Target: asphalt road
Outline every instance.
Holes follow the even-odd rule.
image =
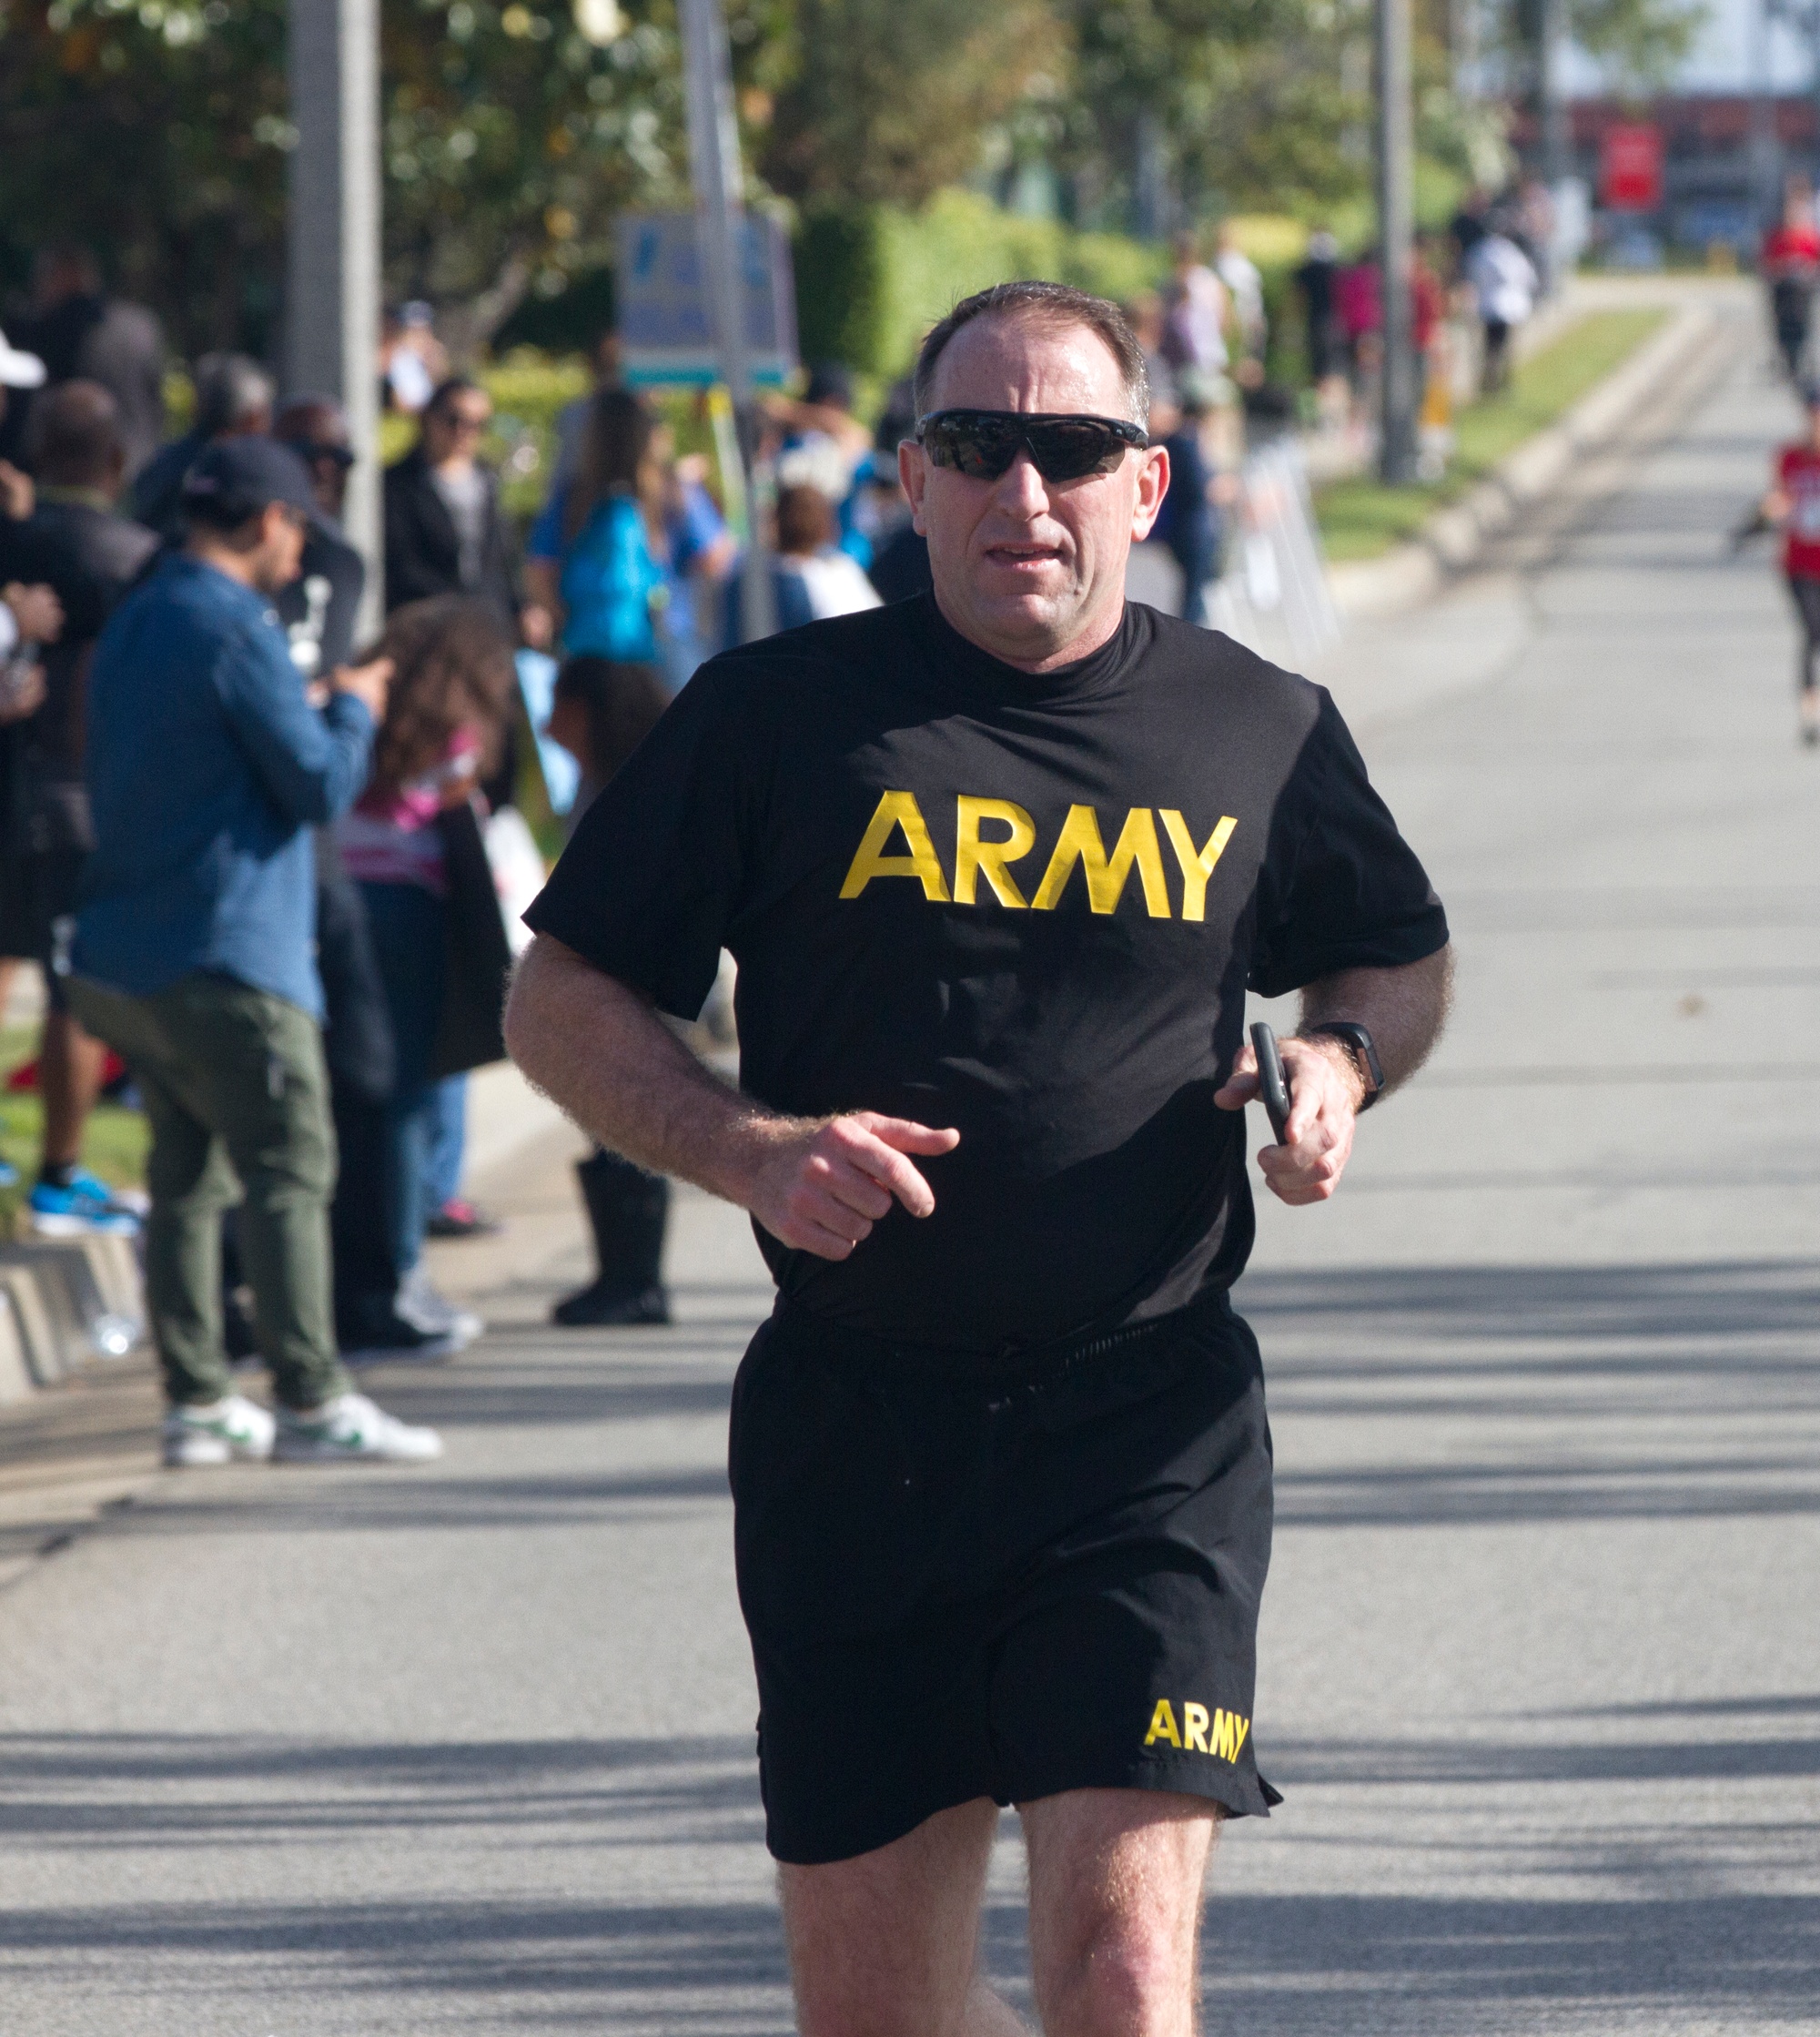
[[[1710,2033],[1820,2029],[1820,755],[1794,746],[1790,627],[1765,554],[1728,562],[1719,542],[1792,411],[1761,374],[1755,325],[1738,320],[1724,370],[1666,438],[1588,476],[1578,522],[1531,534],[1422,616],[1355,633],[1327,672],[1450,906],[1462,960],[1456,1023],[1421,1084],[1368,1120],[1341,1199],[1322,1212],[1267,1211],[1244,1295],[1269,1367],[1279,1474],[1279,1535],[1262,1637],[1256,1739],[1286,1805],[1225,1838],[1208,1908],[1208,2028],[1235,2033]],[[682,1201],[673,1260],[683,1321],[673,1332],[573,1336],[537,1326],[551,1292],[581,1261],[558,1143],[548,1141],[497,1185],[517,1211],[511,1239],[444,1255],[502,1327],[451,1368],[376,1379],[389,1404],[448,1430],[450,1456],[421,1473],[245,1469],[164,1476],[0,1595],[0,2022],[8,2037],[317,2037],[317,2033],[603,2031],[737,2037],[791,2027],[752,1763],[753,1695],[733,1597],[723,1459],[726,1385],[765,1290],[739,1220],[699,1197]],[[990,1958],[1016,1993],[1023,1955],[1014,1819],[992,1881]]]

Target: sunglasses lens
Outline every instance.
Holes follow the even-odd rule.
[[[1015,459],[1019,442],[1013,427],[989,417],[950,416],[935,421],[925,434],[925,450],[937,465],[948,466],[973,479],[993,480],[1003,474]]]
[[[1030,430],[1027,440],[1035,464],[1045,480],[1057,482],[1111,472],[1120,463],[1127,449],[1124,441],[1104,425],[1092,420],[1067,421],[1036,425]]]
[[[1021,450],[1026,448],[1045,481],[1059,482],[1115,471],[1127,449],[1127,441],[1103,421],[1087,417],[1026,421],[1014,414],[958,411],[940,414],[926,422],[921,440],[932,461],[976,479],[996,480],[1007,471]]]

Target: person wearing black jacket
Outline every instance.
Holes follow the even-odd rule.
[[[83,1130],[101,1084],[106,1050],[82,1029],[66,1006],[63,948],[94,836],[83,769],[86,679],[94,645],[114,607],[158,547],[153,533],[115,512],[126,459],[115,399],[97,382],[73,379],[45,393],[34,407],[25,447],[37,476],[35,509],[25,522],[0,523],[0,582],[43,583],[55,589],[66,618],[60,637],[44,650],[45,704],[11,731],[3,870],[16,924],[9,940],[40,965],[48,1001],[40,1060],[45,1130],[40,1176],[29,1197],[35,1225],[46,1231],[138,1228],[135,1218],[80,1161]]]
[[[500,503],[497,475],[477,457],[479,443],[491,418],[491,402],[483,389],[466,378],[451,378],[438,388],[422,414],[420,443],[386,471],[383,488],[387,613],[413,602],[459,593],[484,601],[509,630],[516,624],[518,603]]]

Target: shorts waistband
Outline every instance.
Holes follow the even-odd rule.
[[[827,1355],[851,1359],[929,1379],[996,1385],[1059,1378],[1115,1355],[1126,1356],[1189,1330],[1219,1331],[1238,1320],[1227,1290],[1205,1292],[1179,1309],[1099,1332],[1089,1330],[1067,1337],[993,1352],[976,1352],[956,1347],[920,1344],[837,1324],[780,1294],[773,1318],[792,1338],[798,1338]]]

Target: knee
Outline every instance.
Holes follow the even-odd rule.
[[[1194,2027],[1193,2008],[1196,1992],[1192,1945],[1185,1949],[1162,1921],[1116,1916],[1101,1919],[1080,1933],[1051,1971],[1044,2010],[1043,2027],[1059,2037],[1188,2037]]]

